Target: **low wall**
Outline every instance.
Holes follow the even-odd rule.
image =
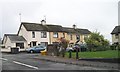
[[[1,52],[11,52],[11,49],[9,48],[1,48]],[[20,52],[25,51],[25,49],[19,49]]]

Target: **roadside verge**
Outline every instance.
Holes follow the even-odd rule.
[[[118,70],[119,68],[118,69],[119,65],[118,67],[119,64],[113,63],[109,63],[99,62],[93,61],[95,62],[92,61],[80,60],[65,58],[60,57],[46,56],[41,55],[33,57],[36,59],[47,61],[59,63],[70,64],[76,65],[85,66],[98,67],[102,68],[113,69]]]

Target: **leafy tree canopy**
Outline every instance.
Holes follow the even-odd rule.
[[[101,32],[92,32],[89,37],[85,39],[85,41],[89,47],[89,48],[93,47],[91,48],[96,48],[101,46],[104,47],[109,46],[109,41],[108,40],[104,38],[104,36],[99,33]]]

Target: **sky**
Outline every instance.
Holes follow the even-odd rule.
[[[48,24],[54,24],[61,25],[64,27],[72,27],[73,24],[76,24],[77,26],[77,28],[83,28],[90,30],[91,32],[96,31],[100,32],[103,36],[111,42],[111,34],[110,34],[114,28],[114,27],[118,25],[118,1],[120,0],[0,0],[0,37],[3,37],[4,34],[16,34],[19,28],[20,24],[20,17],[19,13],[21,13],[21,22],[25,22],[40,23],[41,20],[45,18],[44,16],[46,16],[47,25]]]

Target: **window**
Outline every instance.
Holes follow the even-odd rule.
[[[47,38],[47,33],[45,32],[41,32],[41,38]]]
[[[118,34],[115,34],[115,38],[118,39]]]
[[[70,40],[72,40],[72,34],[70,34]]]
[[[36,47],[36,42],[32,42],[34,47],[35,45]]]
[[[63,33],[63,38],[65,38],[65,33]]]
[[[58,38],[58,33],[56,32],[54,32],[53,35],[54,38]]]
[[[35,32],[32,32],[32,38],[35,38]]]
[[[76,40],[80,40],[80,35],[76,35]]]

